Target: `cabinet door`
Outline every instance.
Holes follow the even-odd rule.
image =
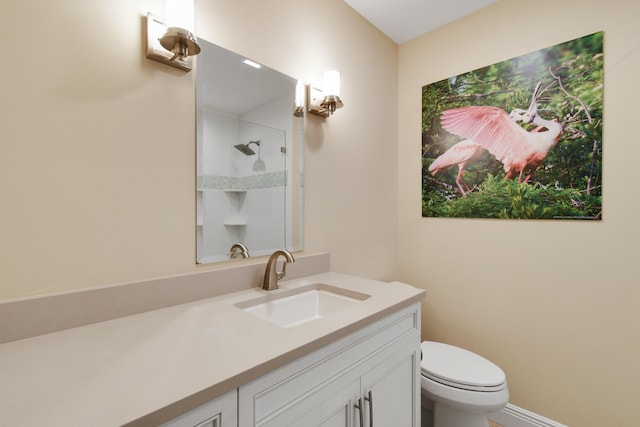
[[[212,401],[198,407],[160,426],[161,427],[237,427],[237,391],[233,391]]]
[[[366,397],[365,404],[366,426],[373,427],[393,426],[398,427],[420,427],[420,391],[419,372],[420,354],[415,345],[407,345],[387,359],[373,368],[362,377],[362,396]]]
[[[360,427],[358,420],[358,411],[355,407],[358,400],[360,389],[360,379],[337,391],[331,387],[319,391],[317,395],[312,398],[307,398],[285,411],[261,426],[278,427]],[[305,411],[301,414],[301,408]]]
[[[400,348],[384,360],[379,362],[360,377],[350,382],[347,386],[339,385],[339,381],[324,387],[311,395],[301,400],[265,423],[258,423],[262,427],[398,427],[420,427],[419,353],[415,344],[405,342]]]

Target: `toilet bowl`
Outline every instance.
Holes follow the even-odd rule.
[[[421,343],[422,356],[421,367],[421,389],[423,395],[433,407],[433,427],[488,427],[487,415],[500,410],[508,403],[509,395],[504,372],[497,366],[488,360],[474,353],[451,345],[436,342],[426,341]],[[427,426],[431,424],[425,420],[422,425]]]

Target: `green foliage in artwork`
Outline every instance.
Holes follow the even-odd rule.
[[[601,197],[597,195],[589,195],[585,192],[575,189],[564,189],[554,186],[544,187],[538,183],[532,185],[489,175],[480,185],[477,191],[469,193],[467,197],[457,197],[453,195],[453,188],[450,195],[440,194],[435,198],[423,198],[423,216],[434,217],[467,218],[524,219],[600,219],[601,211]]]
[[[424,86],[422,90],[422,118],[423,216],[457,216],[500,218],[543,218],[566,217],[600,218],[602,177],[603,73],[603,33],[600,32],[472,71]],[[516,108],[526,109],[531,101],[533,89],[538,82],[542,82],[542,92],[538,100],[539,115],[548,120],[556,119],[562,124],[563,130],[555,147],[551,149],[544,162],[527,184],[504,180],[503,165],[487,152],[465,168],[463,179],[472,190],[465,199],[457,189],[456,183],[457,167],[452,167],[434,177],[428,171],[429,164],[463,138],[449,133],[440,126],[440,116],[443,110],[470,105],[484,105],[497,107],[509,112]]]

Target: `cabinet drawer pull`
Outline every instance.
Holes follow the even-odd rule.
[[[373,414],[373,407],[372,392],[373,391],[369,390],[368,395],[365,399],[368,403],[369,407],[369,427],[374,427]]]
[[[355,408],[358,409],[359,414],[359,418],[360,422],[359,427],[364,427],[364,409],[362,403],[362,397],[358,398],[358,403],[355,404]]]

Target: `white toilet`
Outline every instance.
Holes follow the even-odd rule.
[[[505,374],[500,368],[488,360],[474,353],[451,345],[436,342],[426,341],[421,343],[422,356],[421,367],[421,386],[423,399],[423,419],[422,426],[445,427],[488,427],[487,415],[500,410],[508,403],[509,395]],[[433,423],[429,418],[431,409],[433,413]]]

